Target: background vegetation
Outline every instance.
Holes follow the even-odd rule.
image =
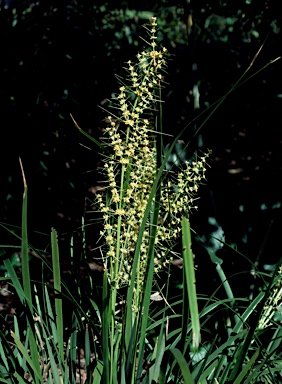
[[[0,39],[2,58],[0,63],[1,181],[0,197],[1,201],[1,319],[1,373],[4,383],[48,380],[60,383],[60,373],[66,382],[76,383],[77,360],[85,364],[79,374],[81,378],[92,377],[93,382],[130,382],[144,378],[144,382],[166,382],[166,376],[178,382],[204,382],[211,373],[213,382],[219,377],[221,383],[256,379],[257,372],[271,382],[280,377],[280,312],[281,269],[274,266],[280,260],[281,192],[281,63],[267,65],[281,54],[281,19],[277,3],[269,1],[161,1],[94,1],[1,1],[0,5]],[[162,96],[164,101],[163,118],[167,149],[175,136],[190,122],[189,128],[163,165],[168,168],[172,162],[181,163],[195,151],[207,153],[207,148],[214,150],[207,175],[207,185],[201,190],[198,213],[191,217],[194,259],[190,249],[190,228],[187,220],[182,222],[184,263],[183,270],[172,264],[167,295],[174,309],[162,301],[158,308],[158,286],[167,281],[166,273],[153,278],[154,235],[148,237],[148,262],[138,303],[142,303],[145,315],[128,304],[134,296],[136,280],[132,277],[123,295],[116,280],[109,279],[107,273],[101,274],[102,266],[94,262],[97,256],[97,228],[91,220],[92,204],[99,180],[97,171],[102,159],[96,146],[81,135],[70,116],[95,140],[101,136],[105,115],[99,107],[108,109],[110,96],[119,91],[115,76],[129,59],[133,58],[143,44],[144,31],[142,27],[154,15],[158,17],[160,29],[159,37],[170,54],[165,80],[168,84]],[[248,67],[249,80],[229,95],[219,109],[205,122],[207,115],[201,113],[228,92]],[[138,233],[131,274],[138,275],[138,247],[144,251],[141,237]],[[156,178],[149,199],[159,206],[158,182]],[[21,156],[26,179],[22,217],[22,171],[17,162]],[[152,216],[153,229],[159,225],[158,207]],[[204,348],[197,351],[199,339],[199,315]],[[198,304],[194,284],[194,260],[196,265]],[[247,256],[263,273],[258,274],[243,254]],[[182,152],[183,146],[190,141],[189,152]],[[199,136],[192,136],[205,121]],[[139,226],[145,230],[146,216]],[[149,367],[142,367],[144,355]],[[168,317],[170,334],[165,329]],[[263,274],[276,270],[275,276]],[[7,285],[7,278],[14,284]],[[180,301],[171,299],[177,295]]]

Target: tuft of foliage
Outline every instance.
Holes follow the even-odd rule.
[[[207,154],[186,163],[179,169],[171,164],[167,170],[168,161],[181,135],[176,136],[170,148],[164,149],[163,143],[161,90],[163,86],[166,48],[159,49],[156,40],[157,22],[154,16],[148,29],[149,37],[147,49],[138,54],[136,63],[128,62],[126,79],[119,78],[120,91],[113,101],[100,147],[104,152],[102,171],[104,181],[96,198],[97,213],[102,215],[101,240],[102,275],[96,280],[89,269],[84,277],[88,285],[79,284],[83,280],[74,275],[75,287],[63,280],[56,229],[51,230],[51,262],[37,251],[43,267],[52,274],[52,284],[46,282],[44,273],[35,279],[31,278],[27,220],[28,188],[23,169],[24,190],[22,210],[21,257],[21,269],[19,273],[3,250],[2,256],[6,274],[0,279],[7,282],[20,301],[20,312],[14,315],[12,324],[4,318],[0,333],[1,340],[0,357],[0,381],[7,384],[28,382],[64,384],[87,383],[100,384],[138,383],[147,384],[175,382],[188,384],[280,382],[281,378],[281,320],[279,315],[281,296],[281,259],[273,273],[266,276],[254,269],[256,274],[264,283],[262,289],[251,297],[234,297],[231,286],[225,275],[221,259],[214,254],[211,258],[227,295],[225,299],[218,298],[216,292],[209,296],[198,295],[196,291],[196,277],[190,224],[189,220],[200,185],[205,178]],[[168,295],[172,285],[170,277],[171,258],[175,256],[175,245],[182,234],[182,281],[180,294],[175,297]],[[226,325],[222,336],[217,330],[215,316],[219,310]],[[164,286],[160,287],[159,273],[166,268],[167,277]],[[79,261],[86,263],[83,244]],[[64,310],[72,308],[70,320]]]

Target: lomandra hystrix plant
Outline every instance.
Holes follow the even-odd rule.
[[[147,30],[149,35],[148,48],[137,55],[137,62],[127,61],[127,75],[125,79],[118,77],[120,86],[118,95],[112,100],[112,107],[106,119],[108,125],[104,130],[103,143],[107,150],[102,169],[104,176],[104,192],[97,194],[96,203],[103,216],[103,228],[100,233],[102,244],[101,251],[105,271],[104,292],[108,285],[109,308],[103,308],[106,312],[104,320],[109,322],[102,325],[102,333],[108,331],[103,339],[105,343],[104,347],[108,357],[104,353],[104,373],[109,383],[115,382],[118,366],[120,370],[119,375],[123,375],[130,383],[140,377],[145,343],[145,335],[149,314],[149,303],[154,275],[167,266],[172,259],[172,248],[181,233],[181,217],[196,208],[195,201],[199,186],[205,177],[207,154],[190,163],[186,163],[181,171],[169,175],[164,173],[164,161],[161,144],[162,138],[161,115],[162,104],[161,95],[166,65],[167,50],[157,46],[157,27],[156,18],[152,18],[151,25]],[[122,294],[125,298],[122,317],[116,315],[117,303],[122,301]],[[107,374],[107,359],[110,363]],[[119,362],[113,360],[116,354]]]
[[[173,148],[173,144],[164,156],[162,145],[162,101],[161,96],[165,75],[167,50],[157,45],[157,22],[153,17],[148,32],[147,49],[138,54],[135,62],[129,61],[126,67],[126,78],[118,77],[120,91],[112,101],[112,107],[107,113],[102,146],[105,150],[102,169],[104,183],[101,192],[97,194],[95,204],[102,218],[102,229],[100,233],[101,257],[104,267],[101,308],[95,305],[101,326],[101,353],[97,354],[94,381],[106,384],[131,383],[239,383],[244,379],[250,382],[262,377],[273,377],[277,371],[276,360],[280,341],[271,344],[271,349],[263,349],[260,344],[258,322],[263,313],[272,282],[240,314],[235,311],[235,303],[245,302],[246,298],[235,299],[218,258],[212,258],[229,299],[219,300],[213,296],[203,299],[206,303],[199,314],[198,309],[190,229],[188,218],[191,211],[196,208],[198,188],[205,178],[207,154],[183,165],[180,170],[173,169],[168,174],[165,165]],[[159,271],[168,267],[174,254],[173,247],[182,232],[183,288],[181,299],[168,304],[165,298],[163,308],[156,315],[150,299],[155,288],[155,278]],[[214,339],[201,348],[200,319],[203,326],[217,309],[232,311],[233,325],[227,332],[227,341]],[[170,330],[170,322],[174,318],[181,322],[181,328]],[[271,353],[274,358],[270,371],[265,374],[267,360]],[[254,62],[235,84],[231,91],[239,85]],[[174,313],[174,308],[181,303],[182,307],[181,314]],[[214,107],[210,116],[224,100],[226,95]],[[254,320],[251,326],[246,323],[254,313]],[[281,337],[278,330],[273,337]],[[168,292],[169,281],[165,287]],[[256,363],[257,370],[252,366]]]
[[[102,171],[104,176],[104,191],[98,194],[95,203],[103,219],[101,234],[101,253],[104,267],[102,288],[92,280],[92,291],[86,291],[86,298],[81,297],[83,290],[80,286],[74,298],[69,288],[61,279],[58,244],[55,229],[51,234],[52,265],[37,251],[42,260],[42,269],[52,271],[53,286],[47,285],[42,271],[42,280],[30,281],[27,224],[27,199],[28,191],[23,169],[24,189],[21,238],[22,276],[18,277],[8,258],[4,263],[7,273],[4,279],[10,280],[21,302],[24,321],[19,326],[18,315],[14,316],[13,330],[6,326],[0,333],[3,348],[0,348],[0,381],[7,383],[23,383],[27,380],[36,383],[76,383],[79,370],[79,382],[101,383],[107,384],[116,383],[166,382],[167,377],[176,377],[178,371],[171,373],[172,365],[162,367],[168,333],[169,319],[166,313],[167,307],[173,316],[178,317],[165,299],[164,308],[155,316],[152,311],[151,300],[155,277],[160,270],[168,267],[173,255],[173,246],[182,231],[184,232],[185,253],[192,266],[187,274],[187,283],[191,288],[194,312],[192,317],[193,343],[198,346],[200,337],[197,305],[195,294],[193,259],[190,246],[188,220],[183,222],[182,217],[194,209],[199,186],[205,177],[207,155],[185,164],[179,172],[165,173],[165,166],[173,147],[163,156],[162,145],[162,109],[161,90],[163,86],[167,52],[165,48],[158,48],[156,40],[157,26],[156,19],[152,18],[151,25],[148,29],[149,39],[146,50],[137,55],[137,62],[127,62],[127,75],[125,79],[119,78],[119,94],[114,98],[112,108],[107,117],[102,147],[105,151]],[[84,335],[83,348],[85,367],[77,370],[78,333]],[[183,372],[191,376],[180,352],[169,345]],[[71,304],[74,309],[70,325],[63,312],[63,305]],[[88,302],[89,306],[81,307],[81,302]],[[183,340],[187,330],[186,325],[183,329]],[[97,293],[101,295],[101,301],[97,297]]]
[[[105,149],[102,170],[104,182],[101,192],[97,194],[95,204],[102,221],[100,236],[101,258],[104,266],[102,286],[89,274],[87,288],[79,284],[79,277],[70,288],[61,278],[59,252],[56,230],[51,231],[51,263],[37,251],[37,255],[42,261],[42,280],[31,281],[29,266],[29,249],[27,227],[27,184],[24,176],[21,246],[22,267],[21,275],[17,273],[8,256],[2,252],[6,274],[1,280],[9,281],[10,287],[16,292],[21,304],[21,314],[15,314],[13,324],[4,321],[0,331],[0,382],[11,384],[31,382],[37,383],[73,384],[77,383],[106,384],[152,384],[179,383],[192,384],[281,382],[281,341],[282,335],[280,323],[281,281],[281,260],[269,282],[250,302],[247,298],[235,298],[223,270],[222,260],[209,251],[228,298],[219,301],[215,293],[209,297],[197,297],[189,220],[188,215],[196,206],[198,188],[205,178],[207,154],[185,164],[179,169],[166,170],[166,163],[178,138],[176,138],[165,155],[162,147],[162,108],[161,91],[164,83],[167,50],[157,46],[157,21],[153,17],[148,30],[149,40],[146,50],[138,54],[136,62],[127,62],[125,79],[119,77],[119,92],[112,102],[112,108],[107,113],[103,142],[100,147]],[[174,246],[182,232],[183,281],[181,293],[177,299],[168,299],[169,277],[165,283],[165,293],[158,287],[157,276],[161,270],[169,269],[171,259],[175,256]],[[218,321],[212,317],[219,309],[223,314],[223,325],[228,311],[228,324],[225,340],[217,329]],[[71,305],[73,309],[71,321],[66,318],[63,308]],[[51,273],[53,284],[46,284],[44,277],[45,268]],[[198,298],[203,302],[202,310],[198,311]],[[85,254],[82,250],[79,262],[84,261]],[[156,298],[164,299],[157,304],[152,300]],[[224,96],[210,113],[223,101]],[[73,286],[78,288],[72,295]],[[83,133],[98,144],[87,133]],[[256,277],[262,276],[256,271]],[[201,333],[204,340],[201,345]]]

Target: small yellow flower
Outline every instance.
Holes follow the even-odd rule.
[[[142,95],[142,91],[139,89],[138,88],[135,92],[137,96],[141,97]]]
[[[120,161],[121,164],[129,164],[129,159],[127,158],[121,158]]]
[[[114,257],[115,256],[115,252],[112,248],[112,250],[110,250],[107,252],[107,256],[110,257]]]
[[[119,216],[121,216],[125,214],[125,210],[123,209],[118,209],[114,212]]]
[[[151,25],[154,26],[152,27],[157,26],[156,19],[156,17],[152,17],[151,20]]]
[[[120,200],[119,195],[115,194],[113,197],[113,201],[114,203],[118,203]]]
[[[133,126],[134,125],[134,121],[130,119],[128,119],[124,122],[126,125]]]

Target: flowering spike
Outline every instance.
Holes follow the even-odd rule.
[[[157,172],[156,148],[154,138],[151,133],[154,129],[153,111],[158,109],[159,100],[155,89],[161,86],[163,79],[163,70],[166,65],[165,57],[167,50],[163,48],[158,50],[156,32],[157,23],[155,17],[151,18],[150,41],[148,48],[137,55],[137,62],[127,61],[127,81],[123,81],[118,94],[113,103],[120,113],[115,117],[111,114],[107,117],[108,125],[105,130],[105,141],[110,149],[111,157],[106,159],[103,169],[106,181],[105,196],[97,195],[97,203],[100,211],[104,213],[104,224],[101,233],[105,240],[106,249],[104,261],[109,273],[110,280],[118,287],[129,284],[134,254],[140,226],[142,222],[152,188]],[[165,176],[161,184],[161,203],[155,243],[155,271],[157,272],[170,261],[170,253],[171,243],[177,239],[181,231],[181,216],[188,213],[195,207],[194,202],[200,181],[205,177],[205,167],[207,154],[191,164],[187,163],[181,171],[169,180]],[[146,273],[148,248],[151,229],[149,217],[140,247],[138,280],[138,287],[142,287]]]

